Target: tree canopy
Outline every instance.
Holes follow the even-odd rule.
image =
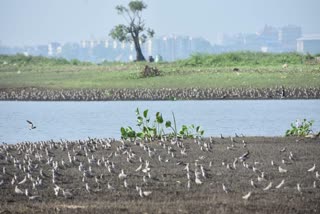
[[[136,0],[130,1],[127,7],[120,5],[116,6],[116,11],[117,9],[118,14],[123,16],[127,24],[120,24],[115,26],[111,31],[109,35],[113,38],[121,42],[133,42],[136,52],[136,61],[144,61],[145,59],[142,53],[141,48],[141,44],[145,43],[148,38],[152,38],[154,35],[154,30],[150,29],[145,26],[145,22],[142,18],[142,11],[148,7],[143,1]]]

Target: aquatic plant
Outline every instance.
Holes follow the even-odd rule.
[[[303,119],[301,122],[301,120],[297,120],[293,123],[291,123],[291,128],[286,131],[286,136],[305,136],[313,132],[312,130],[312,126],[314,122],[314,120],[307,121],[307,119]]]
[[[178,138],[187,138],[202,137],[204,133],[200,126],[191,125],[189,126],[183,124],[179,132],[178,130],[174,113],[172,112],[173,119],[173,123],[168,119],[165,123],[163,118],[162,113],[158,112],[155,115],[155,119],[152,121],[149,116],[149,109],[144,110],[141,115],[139,108],[137,108],[135,112],[137,117],[137,125],[141,131],[136,131],[130,126],[120,128],[121,136],[122,139],[128,139],[133,140],[137,138],[142,139],[147,139],[151,140],[156,139],[160,139],[164,136],[168,136],[168,137],[177,139]],[[171,130],[171,132],[165,133],[165,129]]]

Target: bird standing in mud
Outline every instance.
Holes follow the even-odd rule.
[[[26,122],[30,125],[29,130],[35,129],[37,127],[33,124],[34,123],[29,120],[26,120]]]

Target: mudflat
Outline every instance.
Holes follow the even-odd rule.
[[[0,213],[320,213],[320,158],[320,138],[272,137],[225,137],[175,141],[174,140],[146,142],[116,141],[112,139],[90,139],[83,141],[50,141],[9,145],[5,144],[0,145]]]

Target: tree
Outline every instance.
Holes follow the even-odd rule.
[[[145,43],[148,38],[152,38],[154,35],[154,30],[145,27],[145,22],[142,18],[142,11],[148,7],[143,1],[134,0],[129,2],[128,7],[121,5],[116,6],[116,11],[117,9],[118,14],[123,16],[127,23],[127,25],[121,24],[115,26],[111,31],[109,35],[114,39],[123,42],[133,42],[136,52],[136,61],[145,61],[145,58],[142,53],[141,48],[141,44]]]

